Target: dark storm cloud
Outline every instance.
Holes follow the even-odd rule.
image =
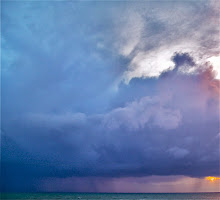
[[[194,62],[192,57],[187,53],[183,53],[179,54],[177,52],[175,56],[173,56],[173,60],[176,65],[176,66],[175,70],[178,66],[186,65],[193,66],[195,65],[195,62]]]
[[[164,91],[158,94],[161,101],[144,98],[140,101],[135,101],[122,108],[118,108],[106,114],[96,115],[88,115],[77,113],[73,115],[68,114],[62,115],[47,115],[41,114],[29,115],[25,118],[17,119],[14,124],[15,127],[19,126],[20,128],[11,128],[6,131],[20,136],[20,138],[16,138],[28,153],[31,159],[23,159],[24,156],[20,156],[19,150],[10,150],[10,146],[14,148],[19,148],[2,141],[6,146],[3,150],[3,169],[8,168],[14,171],[13,176],[23,174],[29,181],[41,179],[48,177],[55,177],[64,178],[73,176],[78,177],[128,177],[132,176],[136,177],[152,175],[185,175],[195,177],[202,177],[210,175],[219,176],[219,155],[218,148],[219,142],[216,138],[219,131],[219,126],[218,111],[219,101],[213,93],[207,93],[201,84],[203,81],[202,74],[192,76],[175,73],[172,77],[160,80],[162,87],[158,83],[158,89]],[[168,124],[176,122],[175,117],[170,119],[166,111],[163,115],[163,106],[169,110],[174,110],[178,108],[181,117],[175,126]],[[159,111],[159,122],[162,126],[155,125],[154,116],[147,117],[151,111],[154,115]],[[14,164],[9,164],[18,162],[24,167],[18,167]],[[7,174],[8,179],[12,174]],[[213,83],[217,80],[209,80]],[[22,132],[18,134],[18,129]]]
[[[69,2],[61,3],[34,2],[30,3],[3,2],[2,43],[2,131],[2,191],[39,191],[46,190],[37,183],[51,179],[67,179],[73,177],[95,178],[130,177],[138,177],[154,175],[183,175],[195,177],[219,176],[219,142],[217,138],[219,134],[219,81],[215,77],[212,66],[204,61],[206,57],[213,56],[216,51],[216,34],[213,21],[207,25],[206,12],[210,14],[210,19],[215,21],[216,13],[214,8],[204,1],[204,5],[199,3],[176,2],[172,8],[170,3],[160,5],[141,2],[132,7],[133,3],[120,3],[108,2],[109,8],[103,3],[86,2],[78,3]],[[205,43],[211,44],[210,49],[197,51],[203,42],[202,38],[208,31],[214,31]],[[87,188],[94,184],[92,191],[98,191],[95,181],[88,182]],[[176,8],[176,16],[170,18],[170,12]],[[72,190],[82,190],[76,184]],[[190,31],[192,27],[196,34],[192,36]],[[197,32],[199,22],[203,22]],[[195,20],[190,21],[196,12]],[[121,8],[125,8],[125,12],[121,13]],[[143,4],[148,8],[147,13]]]

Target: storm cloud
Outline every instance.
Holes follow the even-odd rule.
[[[128,179],[155,176],[183,176],[199,179],[208,176],[220,176],[219,165],[219,97],[220,85],[216,63],[212,58],[219,56],[218,38],[219,8],[214,1],[134,2],[24,2],[11,1],[2,3],[2,117],[1,150],[2,191],[48,191],[49,184],[62,180],[63,190],[96,192],[105,191],[101,186],[105,182],[106,191],[120,191],[111,188],[115,179],[122,182]],[[68,183],[73,183],[70,189]],[[83,183],[81,187],[77,183]]]

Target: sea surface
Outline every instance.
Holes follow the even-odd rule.
[[[94,193],[2,193],[1,196],[1,200],[10,199],[34,200],[36,199],[43,200],[54,200],[58,199],[67,200],[73,200],[77,199],[84,200],[101,200],[99,199],[108,200],[220,200],[220,193],[184,193],[167,194],[163,193],[151,194],[126,194]]]

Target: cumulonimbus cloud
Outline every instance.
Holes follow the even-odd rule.
[[[34,3],[34,2],[17,3],[4,1],[2,26],[3,44],[2,108],[2,126],[4,133],[2,140],[2,166],[5,191],[27,190],[34,191],[37,181],[51,178],[64,180],[73,177],[87,178],[138,177],[156,175],[182,175],[196,177],[219,176],[219,101],[219,82],[214,72],[219,52],[219,33],[217,24],[219,13],[214,1],[190,2],[149,2],[138,2],[134,8],[134,2],[111,3],[110,7],[97,3],[87,7],[74,2],[67,2],[57,7],[51,2]],[[109,89],[115,84],[118,79],[117,91]],[[126,8],[128,12],[122,12]]]

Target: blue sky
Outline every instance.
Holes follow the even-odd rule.
[[[2,1],[1,8],[1,44],[2,120],[1,155],[2,169],[2,191],[34,191],[109,192],[171,192],[218,191],[219,182],[211,184],[203,178],[207,176],[220,176],[219,167],[219,142],[220,138],[219,125],[219,75],[220,71],[219,42],[219,5],[218,1],[90,1]]]

